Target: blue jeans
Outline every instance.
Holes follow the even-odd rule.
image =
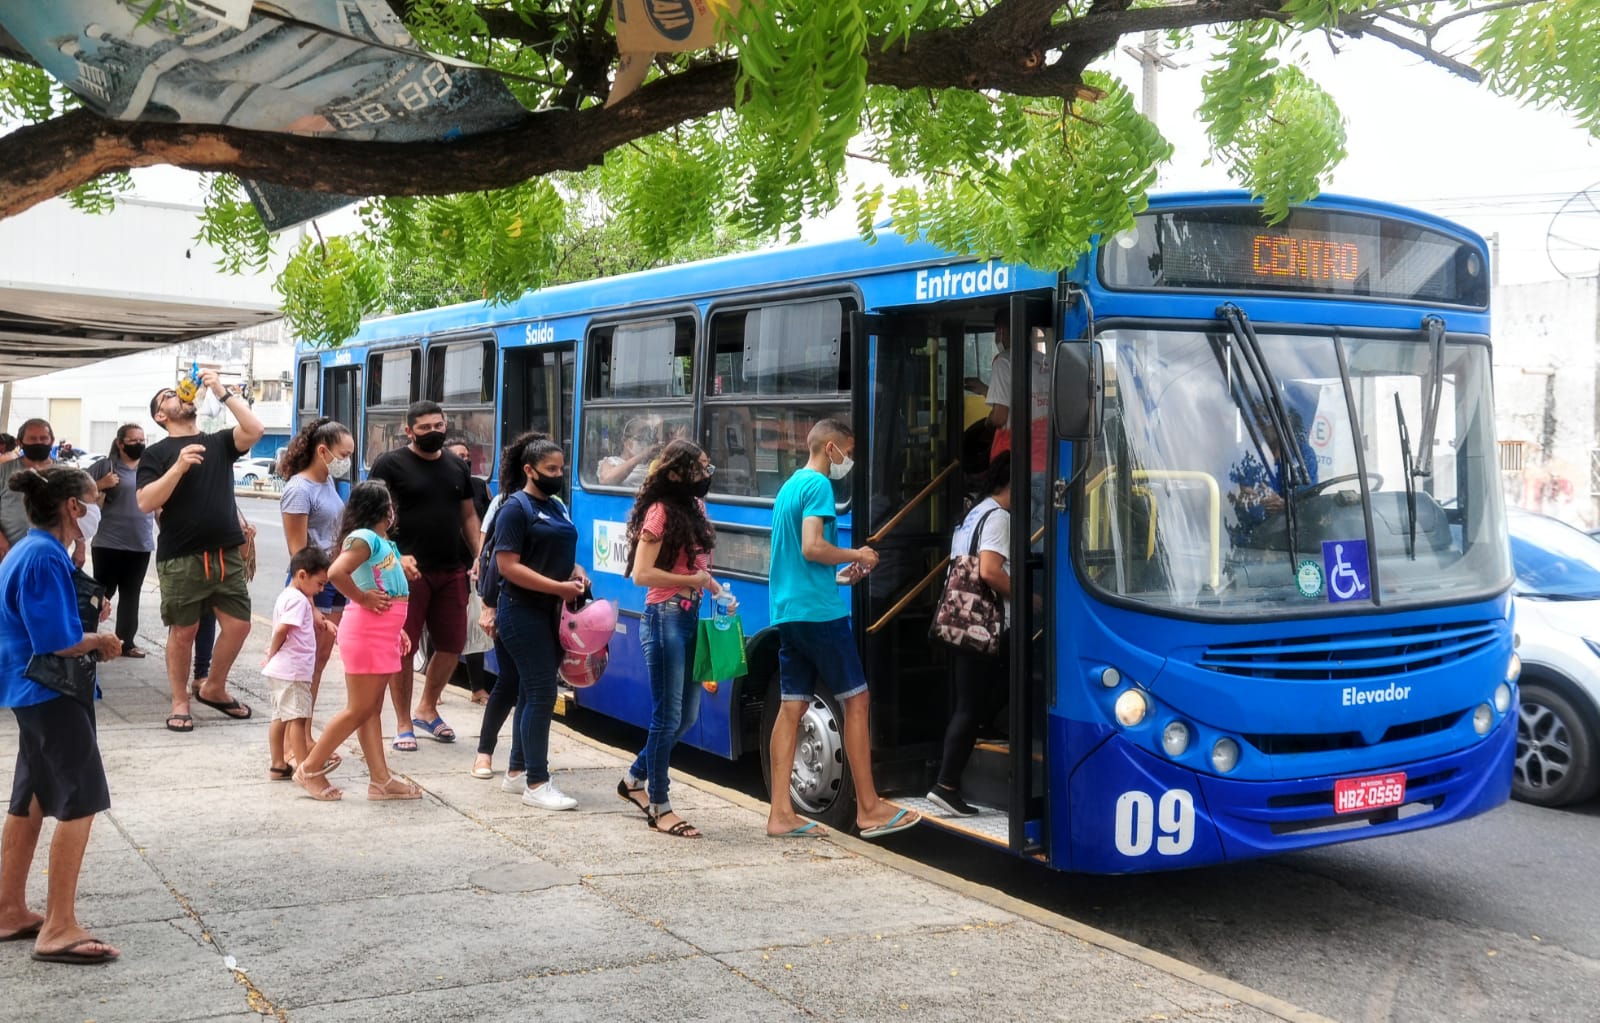
[[[498,655],[502,684],[511,683],[517,692],[516,727],[511,761],[513,766],[520,760],[526,771],[527,784],[531,787],[542,784],[550,779],[548,762],[549,734],[557,693],[558,669],[562,654],[557,637],[558,621],[552,612],[518,603],[514,598],[503,596],[497,608],[498,643],[505,656]]]
[[[697,721],[702,687],[692,676],[698,619],[698,600],[685,610],[675,598],[665,602],[647,605],[641,625],[641,644],[649,676],[653,708],[646,745],[628,772],[634,777],[648,780],[648,801],[659,806],[669,803],[668,767],[673,746]]]

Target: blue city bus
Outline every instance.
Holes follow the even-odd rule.
[[[1476,815],[1505,801],[1511,786],[1517,675],[1510,620],[1510,566],[1492,417],[1488,257],[1482,239],[1432,215],[1327,195],[1270,224],[1243,193],[1165,195],[1064,272],[961,257],[895,235],[775,249],[534,292],[504,307],[477,303],[375,320],[343,347],[299,353],[298,409],[344,420],[358,436],[357,467],[403,441],[404,407],[423,396],[439,402],[472,448],[473,471],[493,477],[498,445],[528,428],[547,431],[569,452],[570,502],[595,590],[623,609],[605,678],[570,697],[577,708],[646,727],[651,701],[637,634],[644,593],[627,579],[624,527],[640,477],[623,473],[628,445],[693,437],[718,467],[707,504],[718,531],[715,571],[740,597],[750,665],[746,677],[709,683],[687,744],[730,759],[765,753],[777,701],[777,641],[766,603],[772,496],[805,458],[806,432],[823,416],[851,421],[857,437],[855,472],[835,485],[841,545],[871,544],[882,561],[850,594],[856,640],[871,683],[874,771],[880,790],[944,827],[1067,871],[1116,873],[1192,867],[1416,829]],[[946,819],[926,800],[951,708],[951,652],[928,638],[954,529],[975,498],[998,323],[1009,326],[1011,395],[1029,395],[1011,429],[1013,623],[963,791],[979,816]],[[823,694],[808,706],[789,783],[799,809],[837,827],[854,823],[854,796],[835,701]]]

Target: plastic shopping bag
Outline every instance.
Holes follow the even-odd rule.
[[[744,676],[748,670],[745,653],[745,642],[741,618],[737,613],[699,620],[698,624],[694,664],[694,678],[699,681],[724,681]]]

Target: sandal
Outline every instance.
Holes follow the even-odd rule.
[[[269,780],[278,781],[293,780],[295,767],[291,765],[283,767],[269,766]]]
[[[414,800],[421,799],[422,795],[420,788],[411,782],[403,780],[391,774],[387,781],[381,785],[373,782],[369,782],[367,798],[371,801],[400,800]]]
[[[192,732],[194,728],[192,714],[170,714],[166,720],[166,728],[171,731],[183,733]]]
[[[628,787],[625,780],[619,780],[617,787],[617,793],[620,798],[641,810],[648,819],[650,815],[647,796],[642,800],[634,798],[633,793],[646,793],[646,786],[641,785],[635,788]]]
[[[328,772],[324,771],[308,771],[301,767],[297,767],[293,774],[293,780],[303,788],[312,799],[319,801],[337,801],[342,799],[343,791],[324,781],[324,789],[313,791],[309,783],[309,778],[320,778]]]
[[[337,752],[333,752],[325,762],[320,773],[324,775],[329,774],[336,770],[343,763],[343,759]],[[291,770],[298,767],[298,763],[295,759],[286,757],[286,762]]]
[[[419,750],[415,734],[411,731],[398,732],[392,743],[392,747],[395,751],[406,752],[415,752]]]
[[[687,821],[680,818],[677,823],[667,828],[661,828],[658,824],[659,816],[648,816],[648,826],[659,833],[683,838],[696,839],[703,837],[702,833],[693,825]]]

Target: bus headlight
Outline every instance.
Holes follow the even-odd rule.
[[[1504,714],[1509,710],[1511,702],[1511,689],[1509,684],[1503,683],[1497,686],[1493,694],[1494,706],[1498,712]]]
[[[1487,735],[1493,725],[1494,713],[1489,704],[1485,703],[1477,706],[1473,713],[1473,726],[1478,735]]]
[[[1119,671],[1113,667],[1106,667],[1102,672],[1100,678],[1101,684],[1108,689],[1115,688],[1121,683],[1121,676]]]
[[[1520,656],[1514,652],[1508,661],[1505,677],[1506,682],[1516,681],[1520,675],[1521,665]]]
[[[1185,752],[1190,742],[1190,733],[1188,728],[1182,721],[1173,721],[1166,726],[1162,735],[1162,745],[1167,754],[1172,757],[1177,757]]]
[[[1237,765],[1239,754],[1238,744],[1230,738],[1221,738],[1215,743],[1211,752],[1212,765],[1217,772],[1226,774],[1231,771]]]
[[[1140,690],[1130,689],[1118,696],[1114,706],[1114,713],[1118,722],[1125,727],[1132,727],[1142,722],[1149,710],[1149,702]]]

